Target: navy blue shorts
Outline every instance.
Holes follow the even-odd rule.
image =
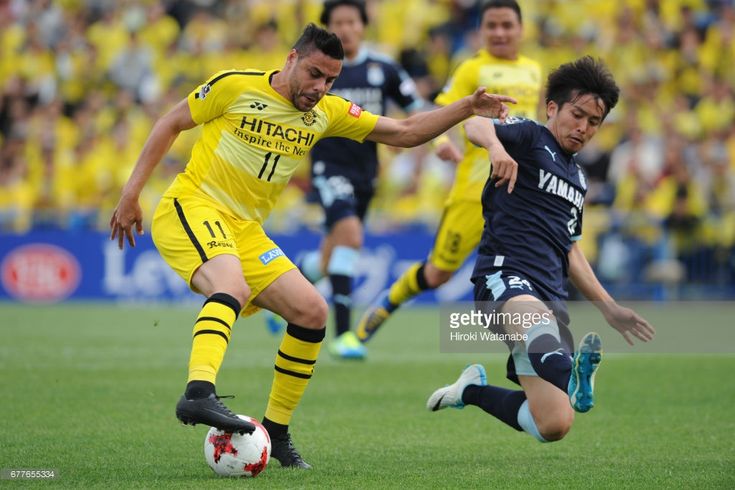
[[[530,295],[542,301],[553,313],[557,322],[562,346],[570,353],[574,353],[573,342],[573,337],[568,327],[570,320],[565,300],[551,295],[522,272],[501,267],[491,269],[485,276],[473,277],[474,286],[474,299],[477,308],[487,313],[500,310],[505,302],[514,297],[522,295]],[[518,375],[536,375],[529,372],[530,364],[525,353],[525,348],[518,346],[512,341],[505,341],[511,352],[507,364],[507,378],[515,383],[519,384]],[[492,325],[488,328],[496,333],[502,334],[506,333],[502,325]],[[523,351],[524,362],[522,366],[516,366],[519,355],[519,349]]]
[[[346,176],[340,174],[332,167],[327,167],[323,172],[312,177],[313,190],[318,200],[325,212],[325,228],[329,231],[337,221],[355,215],[362,223],[366,215],[371,200],[374,195],[374,190],[371,185],[365,186],[365,183],[356,183]]]

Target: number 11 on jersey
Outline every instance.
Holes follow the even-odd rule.
[[[258,176],[259,179],[262,179],[265,171],[268,166],[270,159],[272,155],[272,152],[268,152],[265,156],[263,165],[260,170]],[[281,155],[277,154],[273,160],[273,164],[270,172],[266,180],[270,182],[274,174],[277,165]]]

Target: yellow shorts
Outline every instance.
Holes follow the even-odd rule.
[[[252,292],[248,304],[243,305],[242,315],[246,316],[255,313],[259,308],[249,302],[284,273],[296,267],[281,250],[265,233],[259,222],[242,220],[217,210],[211,203],[199,198],[182,196],[178,198],[163,197],[155,212],[152,222],[152,238],[160,254],[169,266],[178,274],[196,291],[191,284],[192,276],[203,263],[217,255],[226,254],[239,256],[245,280]]]
[[[478,245],[483,231],[484,221],[482,214],[482,204],[478,201],[450,201],[445,205],[441,220],[436,234],[434,244],[428,258],[429,262],[440,270],[451,271],[457,270]]]

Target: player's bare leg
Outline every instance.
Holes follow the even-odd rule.
[[[194,326],[192,348],[189,365],[189,376],[186,391],[177,404],[176,411],[177,418],[184,423],[194,425],[199,423],[209,425],[230,432],[252,433],[255,429],[254,425],[239,418],[220,401],[215,389],[216,375],[222,363],[234,323],[250,295],[250,289],[244,279],[239,257],[225,254],[216,256],[204,263],[192,276],[192,286],[207,298]]]
[[[253,300],[254,305],[271,310],[285,319],[288,325],[276,355],[274,378],[263,422],[271,437],[272,443],[272,456],[285,467],[310,468],[293,445],[289,431],[289,425],[293,412],[297,406],[311,378],[325,332],[325,325],[328,313],[328,307],[321,295],[314,287],[299,271],[294,269],[282,274]]]
[[[526,394],[528,406],[526,410],[522,405],[518,417],[522,428],[527,432],[536,437],[540,436],[545,442],[557,441],[563,438],[571,428],[574,420],[574,411],[570,405],[567,393],[539,377],[531,376],[519,376],[519,380]]]

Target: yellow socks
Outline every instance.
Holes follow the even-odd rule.
[[[188,381],[207,381],[215,384],[216,376],[224,357],[231,333],[231,329],[240,311],[241,307],[235,298],[225,293],[215,293],[206,300],[194,326],[192,347],[189,365],[189,374]]]
[[[312,375],[313,371],[325,333],[325,329],[309,329],[289,323],[276,356],[274,378],[264,419],[286,426],[288,425],[294,410],[300,401]]]
[[[426,289],[430,289],[424,276],[424,269],[425,263],[415,263],[408,268],[401,276],[398,280],[394,282],[390,289],[388,298],[391,304],[396,308]]]

